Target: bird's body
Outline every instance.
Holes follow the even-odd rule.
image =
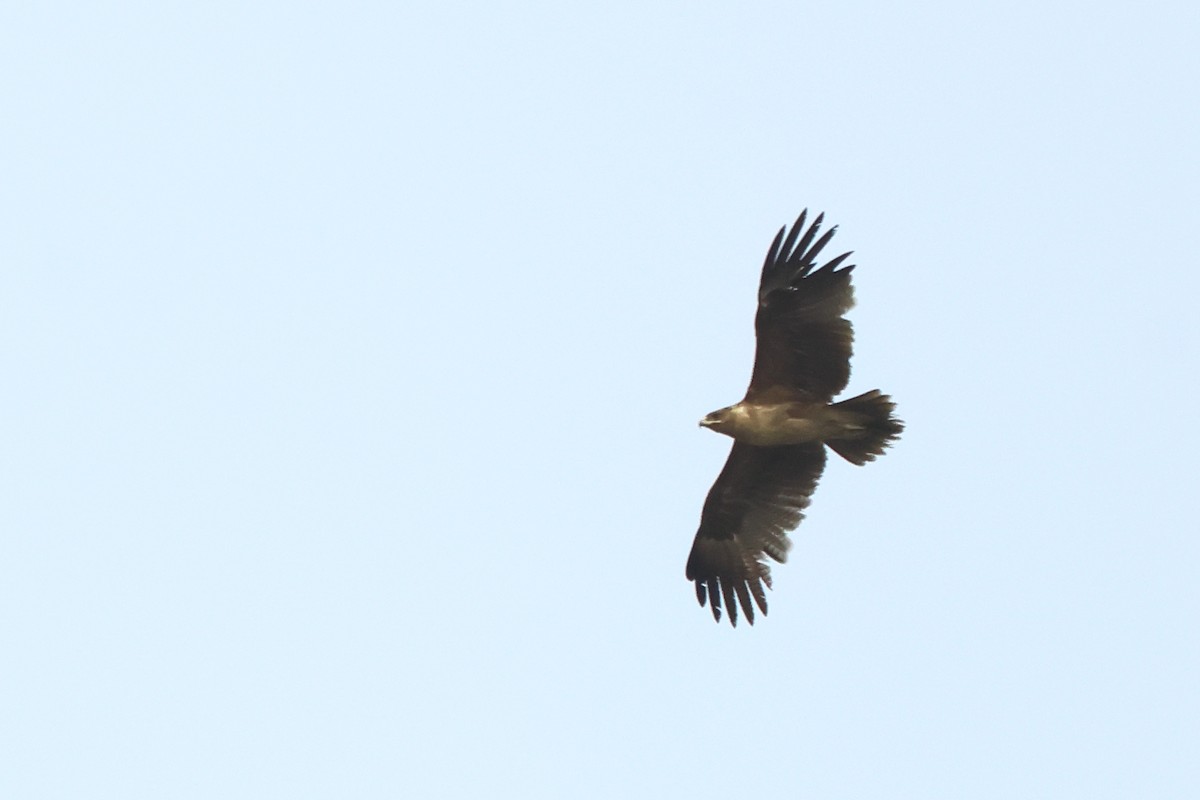
[[[823,402],[802,400],[743,402],[714,413],[721,416],[714,419],[707,417],[700,422],[702,426],[729,436],[739,442],[757,446],[773,446],[821,442],[841,436],[850,436],[861,427],[855,415]]]
[[[770,571],[764,556],[783,563],[790,544],[786,534],[798,525],[825,465],[825,446],[859,466],[878,457],[903,429],[889,397],[875,390],[835,403],[832,399],[845,388],[849,378],[853,328],[843,316],[854,304],[850,265],[837,269],[850,254],[843,254],[816,270],[816,258],[837,228],[816,239],[824,215],[818,216],[805,232],[805,211],[785,239],[786,227],[777,234],[763,266],[756,319],[757,352],[750,386],[743,401],[707,415],[699,424],[735,439],[728,461],[708,495],[685,575],[695,583],[700,604],[708,603],[719,622],[723,604],[736,626],[739,604],[748,621],[753,624],[755,604],[765,615],[767,607],[763,586],[771,587]]]

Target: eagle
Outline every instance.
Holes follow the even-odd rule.
[[[768,558],[783,564],[791,544],[787,534],[798,526],[826,464],[826,447],[857,466],[873,460],[900,435],[905,425],[893,415],[895,407],[890,397],[875,390],[833,403],[849,382],[853,338],[852,325],[844,316],[855,303],[850,277],[855,265],[843,265],[852,253],[843,253],[816,269],[817,259],[837,231],[836,226],[819,236],[825,214],[821,213],[806,229],[807,208],[790,229],[780,228],[767,253],[761,275],[755,324],[757,347],[751,381],[743,401],[705,415],[699,425],[734,439],[727,461],[708,494],[686,568],[686,578],[693,581],[700,606],[709,605],[715,621],[721,622],[723,605],[733,626],[737,625],[739,605],[748,623],[754,624],[756,606],[766,616],[767,608],[764,586],[772,587]]]

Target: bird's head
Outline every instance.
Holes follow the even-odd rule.
[[[730,425],[731,419],[731,407],[726,407],[710,413],[699,421],[699,426],[704,427],[717,432],[722,432]]]

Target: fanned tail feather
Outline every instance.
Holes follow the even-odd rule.
[[[832,405],[833,409],[846,412],[848,435],[842,438],[831,439],[824,442],[835,452],[853,464],[862,465],[883,454],[885,449],[904,431],[904,423],[892,415],[896,406],[889,397],[876,389]]]

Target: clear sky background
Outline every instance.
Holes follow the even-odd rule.
[[[8,3],[0,13],[0,340],[4,389],[0,403],[0,795],[11,798],[1014,798],[1200,797],[1200,525],[1196,523],[1200,188],[1200,7],[1195,3],[91,3]],[[855,251],[858,342],[850,393],[879,387],[893,394],[909,427],[896,449],[863,469],[832,459],[787,564],[776,568],[770,616],[752,627],[715,625],[682,574],[703,501],[730,442],[696,426],[701,415],[741,398],[751,369],[757,272],[772,236],[806,206],[841,226],[830,252]]]

